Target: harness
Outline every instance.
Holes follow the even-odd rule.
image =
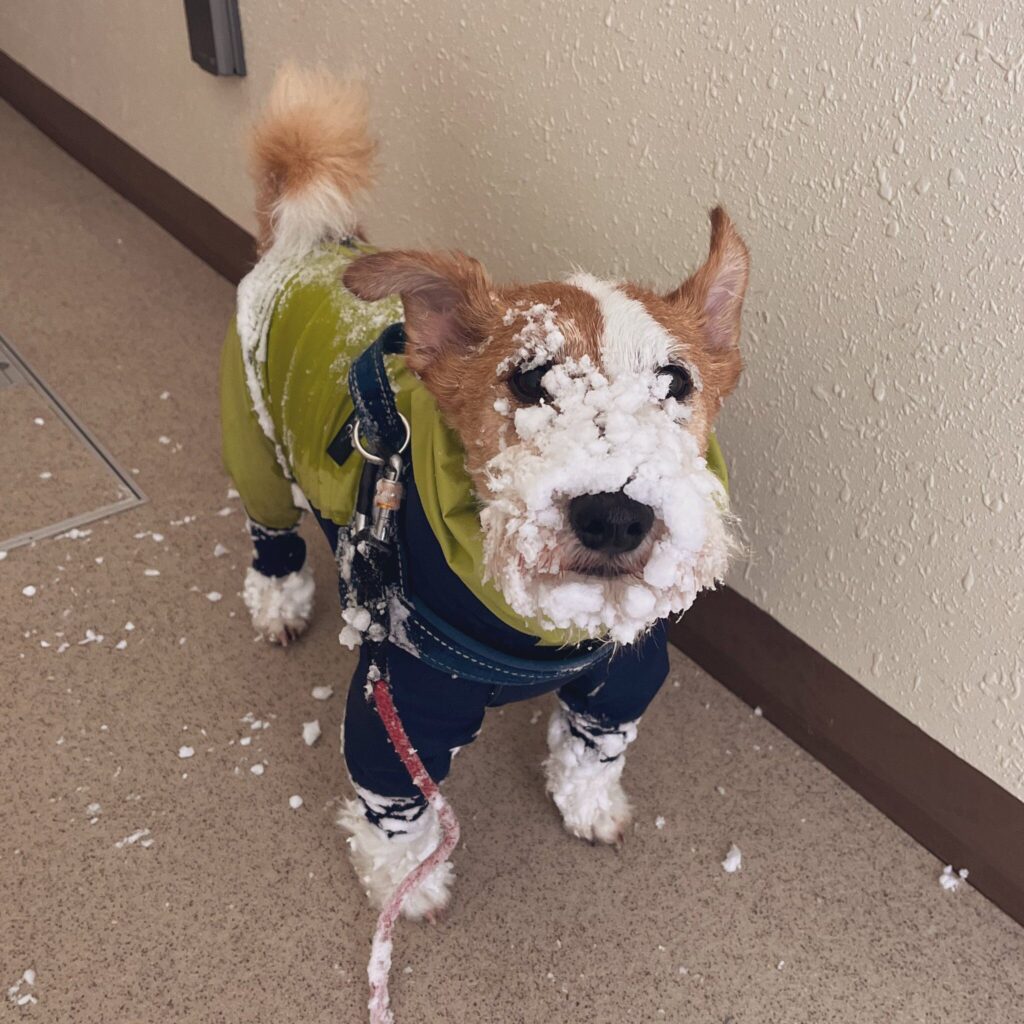
[[[613,644],[593,640],[567,651],[564,655],[539,659],[522,658],[486,645],[458,629],[408,590],[404,546],[396,528],[396,514],[403,498],[403,479],[409,468],[404,456],[410,441],[409,423],[398,410],[386,370],[385,355],[403,353],[405,345],[404,325],[397,323],[390,326],[352,363],[347,380],[354,409],[326,449],[333,461],[342,466],[355,452],[364,459],[352,522],[339,530],[337,549],[343,606],[351,612],[346,619],[353,619],[361,608],[370,613],[370,626],[361,632],[371,662],[384,672],[384,646],[389,638],[414,653],[418,659],[440,672],[492,685],[510,686],[549,683],[554,686],[599,665],[612,654]]]

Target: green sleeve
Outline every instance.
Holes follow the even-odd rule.
[[[718,477],[728,494],[729,488],[728,470],[715,433],[710,433],[706,457],[707,465],[711,472]]]
[[[224,342],[221,361],[221,406],[222,452],[224,464],[238,491],[249,518],[260,525],[274,529],[290,529],[298,523],[302,513],[293,502],[291,485],[278,462],[273,444],[263,431],[251,404],[246,382],[240,341],[233,323]]]

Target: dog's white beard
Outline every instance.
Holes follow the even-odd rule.
[[[723,486],[708,468],[685,424],[691,410],[665,396],[667,383],[653,374],[623,374],[610,381],[585,358],[553,367],[543,378],[551,403],[517,410],[513,419],[518,442],[505,448],[487,464],[489,497],[481,514],[487,572],[517,615],[537,621],[543,628],[567,630],[583,638],[608,636],[620,643],[630,643],[659,619],[687,610],[700,590],[712,586],[724,576],[731,544],[727,528],[728,502]],[[653,544],[639,573],[605,579],[567,571],[566,550],[580,550],[565,516],[572,496],[619,491],[654,510]]]

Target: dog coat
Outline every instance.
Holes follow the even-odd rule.
[[[229,330],[222,354],[221,401],[224,460],[248,514],[256,552],[255,569],[279,577],[303,567],[305,546],[295,529],[304,509],[312,510],[336,554],[353,511],[362,461],[356,454],[337,463],[329,451],[354,409],[346,384],[352,361],[403,313],[397,298],[366,304],[344,289],[340,279],[350,261],[373,249],[358,243],[343,243],[295,261],[261,262],[240,286],[237,321]],[[405,499],[398,513],[397,534],[405,572],[405,586],[438,616],[487,649],[532,662],[563,659],[568,636],[520,618],[483,576],[483,547],[478,510],[457,435],[444,424],[431,394],[396,355],[386,365],[398,410],[410,421],[411,437]],[[658,623],[644,638],[566,679],[511,685],[475,679],[472,667],[440,669],[419,659],[413,646],[394,641],[394,624],[389,666],[393,695],[407,731],[433,779],[447,776],[453,751],[473,740],[487,708],[556,689],[582,739],[590,745],[629,731],[659,690],[668,670],[665,623]],[[343,748],[349,772],[361,794],[387,794],[383,817],[417,815],[423,804],[363,692],[368,667],[362,655],[349,691]],[[707,455],[709,467],[726,483],[725,466],[713,437]]]

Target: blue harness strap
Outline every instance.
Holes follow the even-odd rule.
[[[456,628],[408,592],[401,537],[382,542],[370,536],[365,528],[357,531],[355,519],[350,527],[339,527],[333,540],[339,563],[348,567],[342,574],[341,586],[344,605],[370,610],[372,623],[379,628],[364,633],[363,644],[369,647],[370,663],[386,676],[386,641],[395,642],[437,671],[487,684],[509,686],[560,683],[593,668],[611,656],[614,644],[596,641],[565,650],[564,656],[539,659],[520,658],[481,643]],[[383,358],[388,354],[401,354],[405,343],[404,326],[400,323],[389,326],[353,363],[347,380],[355,410],[326,449],[335,462],[342,465],[353,453],[352,431],[357,420],[363,443],[385,461],[400,452],[406,441],[406,428],[399,414]],[[363,472],[372,487],[374,467],[366,465]]]

